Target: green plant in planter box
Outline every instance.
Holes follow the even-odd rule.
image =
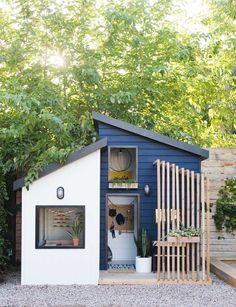
[[[190,227],[191,228],[187,228],[177,229],[173,230],[168,233],[168,236],[173,237],[197,237],[201,235],[201,230],[196,228]]]
[[[218,198],[216,202],[216,214],[214,215],[214,219],[216,227],[219,231],[224,229],[229,232],[233,232],[236,228],[236,178],[227,178],[225,181],[225,186],[220,189],[218,193]]]
[[[122,183],[127,184],[131,184],[135,183],[135,180],[133,179],[124,179],[126,178],[118,179],[115,178],[111,180],[110,183],[117,184],[124,184]]]
[[[151,241],[149,236],[147,232],[143,227],[137,237],[137,239],[134,235],[134,240],[137,248],[137,252],[138,256],[143,257],[141,258],[146,258],[150,257],[151,253]]]

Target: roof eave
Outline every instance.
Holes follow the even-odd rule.
[[[52,163],[47,166],[41,171],[40,170],[39,175],[37,179],[41,178],[59,169],[64,166],[69,164],[90,154],[102,148],[107,146],[107,138],[104,138],[100,140],[70,154],[67,158],[66,162],[62,165],[58,163]],[[18,179],[13,183],[13,190],[15,191],[25,186],[25,180],[23,177]]]
[[[109,117],[93,111],[92,115],[94,122],[96,130],[98,130],[97,125],[98,127],[98,122],[100,122],[128,131],[132,133],[137,134],[142,136],[167,145],[186,151],[201,157],[202,160],[207,159],[209,156],[209,151],[201,148],[201,147],[194,145],[189,144],[184,142],[178,141],[174,139],[154,132],[138,127],[135,126],[126,122]]]

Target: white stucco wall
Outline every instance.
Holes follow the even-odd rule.
[[[50,174],[37,180],[30,186],[29,191],[23,188],[22,193],[22,265],[21,280],[22,284],[97,284],[99,276],[99,249],[100,215],[99,211],[100,197],[100,150],[97,151],[61,168]],[[85,249],[35,249],[35,223],[36,205],[76,205],[85,205]],[[64,187],[65,191],[65,197],[61,200],[57,199],[56,194],[56,189],[60,186]]]

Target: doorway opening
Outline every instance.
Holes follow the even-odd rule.
[[[108,194],[107,197],[107,230],[106,234],[107,250],[107,269],[113,271],[135,271],[135,258],[137,254],[137,249],[134,240],[134,235],[137,236],[138,230],[138,214],[139,196],[136,194]]]

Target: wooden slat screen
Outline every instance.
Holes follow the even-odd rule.
[[[155,162],[157,169],[157,208],[156,212],[157,230],[157,282],[196,283],[210,283],[210,244],[209,225],[210,221],[209,188],[209,179],[202,174],[196,173],[187,169],[181,168],[177,165],[167,162],[158,160]],[[174,238],[167,235],[172,231],[190,227],[200,229],[201,233],[200,237],[189,238],[185,237]]]

